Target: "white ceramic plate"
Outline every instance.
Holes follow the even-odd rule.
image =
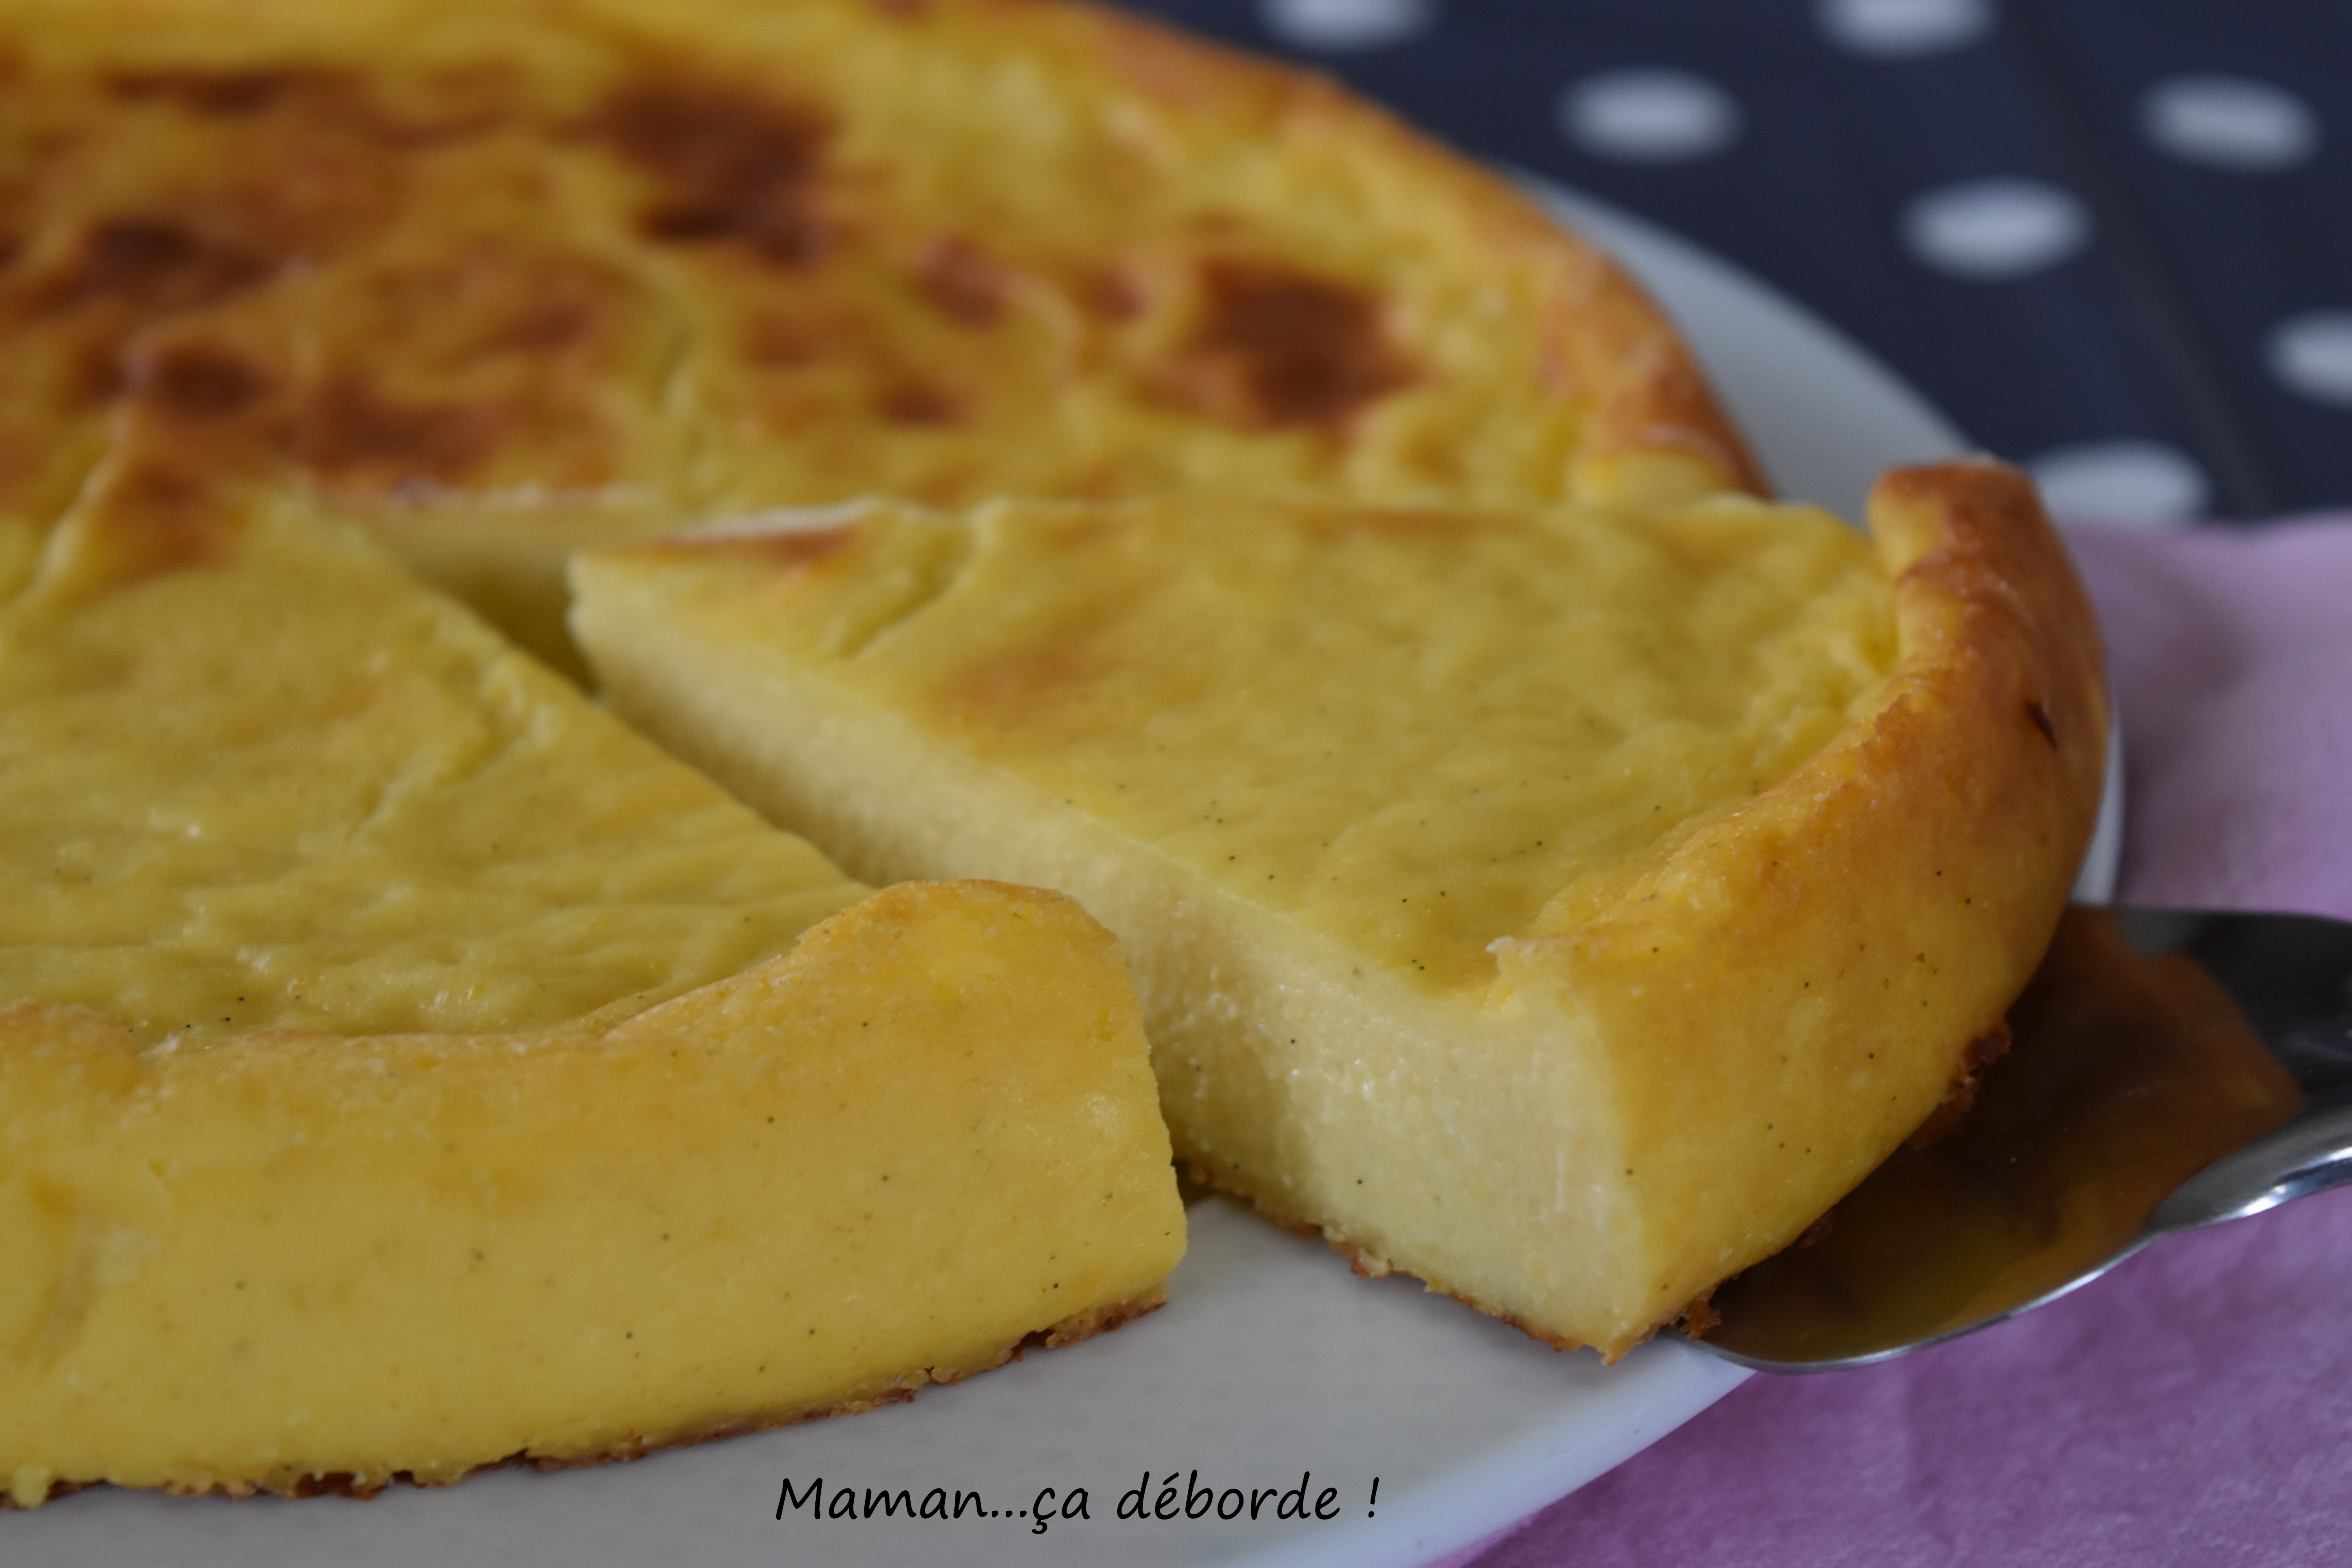
[[[1591,1353],[1562,1355],[1402,1279],[1359,1282],[1337,1256],[1212,1201],[1192,1210],[1192,1245],[1165,1310],[1114,1334],[1031,1359],[898,1408],[561,1475],[497,1472],[445,1491],[394,1490],[371,1502],[193,1501],[100,1490],[0,1521],[0,1557],[14,1565],[167,1562],[191,1568],[416,1565],[824,1564],[1054,1568],[1054,1564],[1412,1568],[1497,1530],[1610,1468],[1727,1394],[1745,1374],[1668,1338],[1607,1369]],[[1618,253],[1680,320],[1785,493],[1820,499],[1852,517],[1870,479],[1890,464],[1952,454],[1959,439],[1914,393],[1821,323],[1722,263],[1616,211],[1545,187],[1537,195]],[[799,1506],[776,1516],[787,1480],[802,1499],[821,1479],[827,1510],[845,1489],[864,1511],[866,1491],[978,1495],[961,1521],[812,1518]],[[1120,1520],[1121,1496],[1143,1483],[1143,1505],[1157,1509],[1173,1472],[1175,1519]],[[1274,1519],[1289,1488],[1321,1521]],[[1255,1493],[1259,1517],[1219,1521],[1214,1510],[1244,1509]],[[1063,1517],[1083,1489],[1087,1518]],[[1049,1486],[1043,1528],[1032,1514]]]

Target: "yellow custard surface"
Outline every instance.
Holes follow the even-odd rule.
[[[266,1028],[457,1033],[551,1026],[612,1005],[645,1005],[778,955],[805,928],[866,893],[804,843],[774,831],[707,780],[667,760],[450,602],[422,589],[372,543],[310,515],[295,495],[163,537],[170,551],[234,553],[208,567],[157,571],[136,479],[100,488],[89,511],[58,532],[39,578],[0,611],[0,763],[9,822],[0,839],[0,997],[86,1006],[124,1020],[142,1044],[173,1037],[190,1045]]]
[[[1666,852],[1705,825],[1778,783],[1854,718],[1891,668],[1895,647],[1888,584],[1866,540],[1821,510],[1727,498],[1660,516],[1356,509],[1262,501],[1138,503],[1112,508],[1008,502],[980,508],[967,522],[885,507],[838,531],[688,541],[650,551],[678,605],[719,635],[798,663],[1210,880],[1437,992],[1477,989],[1495,976],[1489,942],[1529,929],[1546,904]],[[798,551],[807,563],[779,573],[776,559]]]

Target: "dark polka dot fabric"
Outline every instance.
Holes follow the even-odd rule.
[[[1780,288],[1883,359],[1934,401],[1976,444],[2032,468],[2058,511],[2153,522],[2263,516],[2352,501],[2352,8],[2293,0],[1157,0],[1144,8],[1192,30],[1326,69],[1472,154],[1584,190],[1679,233]]]

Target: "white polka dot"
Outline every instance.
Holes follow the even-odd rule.
[[[2314,400],[2352,406],[2352,310],[2332,310],[2309,312],[2285,320],[2273,329],[2266,348],[2266,363],[2273,375],[2290,389]]]
[[[1925,193],[1910,202],[1902,217],[1902,238],[1919,262],[1937,271],[1971,281],[1995,281],[2019,278],[2057,264],[2084,247],[2092,234],[2089,210],[2072,194],[2048,183],[2019,177],[1997,177],[1958,184]]]
[[[2144,94],[2139,110],[2142,133],[2160,150],[2182,160],[2237,172],[2258,173],[2287,169],[2310,158],[2319,143],[2319,123],[2310,108],[2293,93],[2266,82],[2237,77],[2198,74],[2176,76],[2158,82]]]
[[[2152,528],[2172,527],[2202,515],[2210,499],[2210,481],[2196,459],[2166,443],[2128,439],[2071,446],[2044,453],[2028,465],[2050,510],[2058,516]]]
[[[1297,49],[1321,52],[1351,52],[1376,48],[1404,42],[1431,29],[1437,20],[1435,0],[1259,0],[1260,25],[1275,38]]]
[[[1745,129],[1739,106],[1725,90],[1707,79],[1678,69],[1636,68],[1602,72],[1579,80],[1562,90],[1556,108],[1560,131],[1575,147],[1593,156],[1622,162],[1662,163],[1699,159],[1721,152],[1738,141]]]
[[[1817,26],[1833,44],[1854,54],[1881,58],[1910,58],[1952,49],[1973,42],[1990,30],[1995,18],[1990,0],[1816,0],[1814,14]]]

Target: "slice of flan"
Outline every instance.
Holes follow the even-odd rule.
[[[1615,268],[1488,175],[1325,82],[1092,6],[972,0],[0,0],[0,329],[12,360],[0,396],[0,586],[97,458],[109,419],[127,398],[175,397],[373,526],[404,558],[549,658],[563,659],[562,563],[571,550],[731,511],[886,493],[953,506],[999,494],[1140,495],[1169,489],[1299,489],[1370,499],[1542,501],[1754,485],[1754,468],[1670,327]]]
[[[1108,935],[1062,896],[982,882],[868,890],[644,741],[295,494],[262,500],[175,470],[153,444],[125,448],[0,615],[0,1496],[22,1505],[94,1481],[192,1491],[373,1490],[396,1476],[439,1483],[497,1462],[580,1463],[873,1404],[1000,1363],[1026,1340],[1079,1338],[1158,1303],[1184,1231],[1132,993]]]
[[[1620,1352],[1801,1231],[1938,1106],[2000,1020],[2048,940],[2092,826],[2106,742],[2096,634],[2084,596],[2028,486],[2010,469],[1965,463],[1891,475],[1873,500],[1876,549],[1823,512],[1727,498],[1653,511],[1397,510],[1260,500],[991,504],[957,517],[879,503],[858,515],[590,553],[574,563],[575,628],[619,711],[864,875],[993,875],[1068,890],[1117,932],[1141,989],[1160,1096],[1181,1158],[1280,1220],[1317,1228],[1370,1271],[1405,1270],[1549,1340]]]

